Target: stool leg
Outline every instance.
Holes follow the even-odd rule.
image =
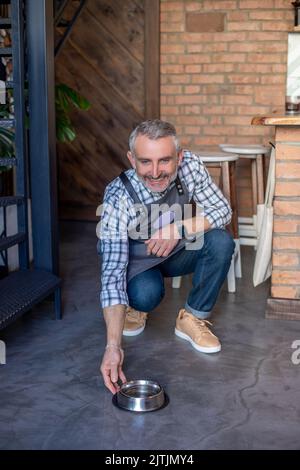
[[[175,276],[177,277],[173,277],[172,280],[172,288],[180,288],[181,282],[181,276]]]
[[[253,214],[256,214],[257,204],[257,195],[258,191],[257,186],[257,169],[256,159],[252,159],[254,160],[251,160],[251,170],[252,190],[252,196],[253,210]]]
[[[235,271],[235,266],[234,255],[233,255],[230,267],[227,276],[228,293],[232,293],[236,292],[236,288]]]
[[[240,244],[240,240],[239,239],[235,239],[235,251],[234,255],[235,259],[234,264],[235,262],[235,276],[238,278],[242,278],[241,256]]]

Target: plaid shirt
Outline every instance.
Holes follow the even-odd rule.
[[[128,194],[121,180],[118,176],[105,189],[100,228],[100,239],[98,243],[98,251],[101,255],[102,260],[101,287],[100,299],[102,308],[118,304],[128,305],[126,273],[127,269],[129,252],[128,243],[128,229],[137,225],[136,213],[133,206],[134,202]],[[185,184],[189,193],[189,200],[193,199],[197,205],[201,206],[203,214],[210,223],[212,228],[224,228],[230,221],[232,212],[228,202],[220,190],[212,180],[200,157],[185,149],[182,162],[178,169],[178,176]],[[154,193],[147,189],[138,178],[134,169],[128,169],[126,173],[136,192],[141,202],[145,204],[151,204],[162,198],[173,187],[174,182],[162,193]]]

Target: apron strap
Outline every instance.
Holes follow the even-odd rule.
[[[134,203],[141,204],[142,204],[133,187],[124,170],[119,176],[127,191],[134,201]]]

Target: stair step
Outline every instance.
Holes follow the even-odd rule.
[[[7,129],[12,128],[14,128],[15,124],[15,120],[13,119],[0,119],[0,127],[7,128]]]
[[[24,201],[24,197],[22,196],[9,196],[5,197],[0,197],[0,207],[5,207],[13,205],[19,205],[23,203]],[[1,163],[1,159],[0,161]]]
[[[11,157],[9,158],[0,158],[0,166],[13,166],[17,164],[17,159],[15,157]]]
[[[12,56],[12,48],[4,48],[4,47],[2,48],[1,46],[0,51],[0,56],[4,57],[7,56]]]
[[[0,18],[0,28],[11,27],[11,18]]]
[[[61,279],[51,273],[40,270],[21,270],[12,273],[0,281],[0,330],[13,321],[19,316],[26,312],[50,295],[56,289],[61,286]]]
[[[58,22],[57,27],[61,28],[65,28],[69,26],[70,25],[70,21],[63,19],[61,19],[59,23]]]
[[[3,251],[26,240],[26,234],[21,232],[14,235],[0,238],[0,251]]]

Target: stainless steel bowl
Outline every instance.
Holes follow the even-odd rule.
[[[158,410],[167,404],[167,397],[162,387],[157,382],[150,380],[133,380],[122,385],[119,392],[114,395],[113,399],[113,403],[118,407],[126,410],[138,412],[144,412]]]

